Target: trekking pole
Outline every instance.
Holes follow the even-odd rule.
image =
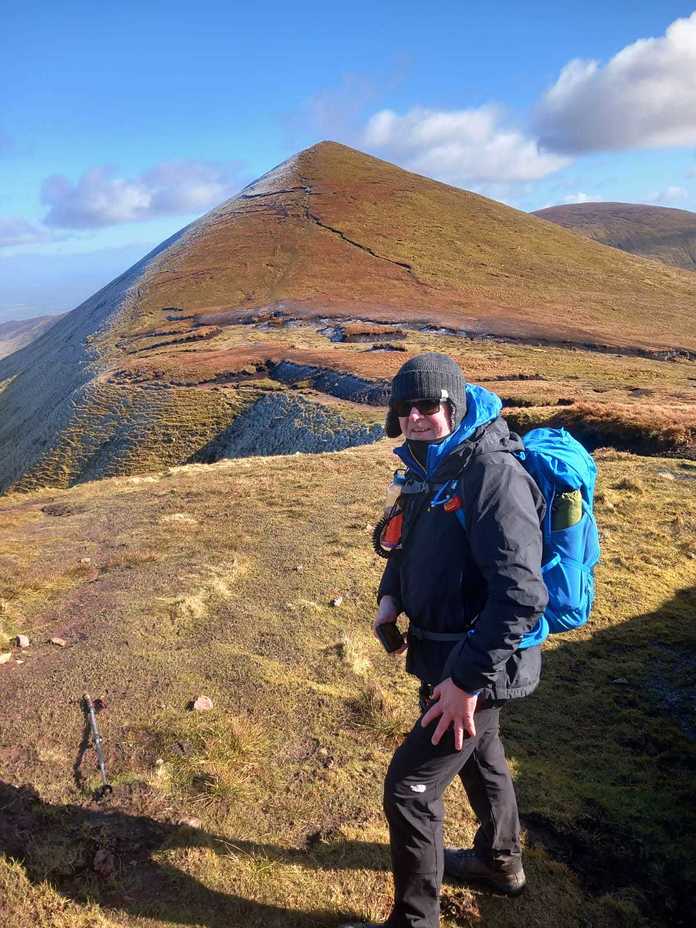
[[[100,799],[114,791],[108,781],[104,756],[102,746],[103,740],[98,727],[94,705],[89,694],[85,693],[83,697],[87,711],[93,739],[94,748],[97,755],[98,764],[102,780],[102,786],[96,791],[95,798]]]

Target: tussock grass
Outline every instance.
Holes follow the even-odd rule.
[[[227,807],[248,797],[250,783],[267,748],[267,738],[262,727],[251,719],[230,716],[214,709],[207,712],[166,713],[144,731],[159,759],[155,777],[175,796],[185,795],[196,805],[220,805]]]
[[[51,883],[30,881],[21,863],[0,856],[0,914],[4,928],[99,928],[117,928],[119,921],[111,919],[97,903],[75,904],[65,897]]]
[[[364,676],[368,673],[372,666],[369,658],[365,653],[364,649],[359,639],[352,635],[344,631],[341,635],[337,648],[340,657],[355,674]]]
[[[645,489],[644,484],[638,479],[625,477],[612,485],[612,489],[627,491],[635,493],[644,493]]]
[[[353,717],[353,724],[370,737],[389,743],[395,743],[405,732],[406,727],[403,714],[376,681],[368,681],[360,690],[358,694],[349,704]]]
[[[426,350],[444,350],[458,361],[469,378],[498,392],[510,406],[510,420],[523,428],[553,420],[584,432],[592,444],[633,448],[643,453],[694,454],[693,404],[696,400],[694,362],[679,360],[667,363],[642,357],[469,338],[403,328],[405,354],[368,351],[362,344],[332,344],[321,332],[323,323],[310,319],[291,328],[269,331],[260,325],[226,325],[215,338],[192,350],[182,344],[113,360],[113,368],[70,393],[74,402],[56,408],[58,383],[49,381],[53,437],[37,452],[38,445],[25,448],[25,430],[11,438],[5,464],[14,475],[6,481],[26,490],[43,485],[63,486],[104,476],[133,475],[131,479],[153,479],[165,467],[189,461],[224,434],[236,417],[262,397],[285,389],[282,385],[257,374],[257,367],[281,359],[379,381],[390,378],[409,355]],[[291,392],[303,392],[349,421],[369,426],[383,423],[384,410],[316,393],[309,380],[294,385]],[[43,422],[47,414],[37,410],[34,419]],[[573,401],[572,407],[556,405]]]

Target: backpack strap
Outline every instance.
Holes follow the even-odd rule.
[[[542,643],[545,639],[548,633],[548,627],[545,623],[545,619],[542,615],[534,627],[524,635],[518,647],[522,650]],[[454,513],[463,529],[466,533],[466,518],[464,508],[458,507]],[[561,559],[558,553],[546,564],[541,566],[542,575],[559,563]]]

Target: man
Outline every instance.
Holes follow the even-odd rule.
[[[548,600],[541,574],[543,496],[514,455],[523,446],[499,415],[502,405],[497,395],[466,382],[458,365],[444,354],[426,353],[407,361],[393,379],[386,431],[391,438],[403,433],[406,443],[395,451],[408,467],[408,477],[401,496],[404,519],[400,548],[391,554],[379,588],[375,629],[404,613],[410,621],[407,639],[407,670],[421,680],[421,717],[394,755],[385,780],[384,809],[389,822],[395,901],[385,928],[435,928],[439,923],[439,893],[443,871],[457,879],[482,883],[502,893],[515,894],[525,888],[515,793],[498,731],[500,707],[508,700],[532,693],[539,681],[541,657],[533,632]],[[458,774],[480,823],[472,849],[442,849],[443,790]]]

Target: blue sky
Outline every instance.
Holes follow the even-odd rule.
[[[387,2],[355,0],[350,4],[197,2],[16,2],[4,0],[0,58],[0,321],[72,308],[164,238],[294,152],[326,138],[339,140],[417,171],[529,210],[557,203],[596,200],[647,202],[696,210],[696,2],[597,0],[554,2]]]

